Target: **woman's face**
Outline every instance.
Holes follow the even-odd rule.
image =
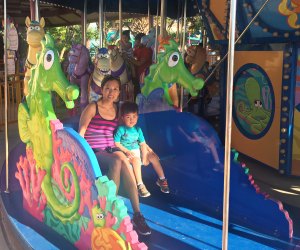
[[[102,89],[103,99],[104,100],[108,101],[112,101],[114,102],[118,100],[120,92],[119,84],[118,81],[114,80],[111,80],[107,82],[106,83],[103,87]]]

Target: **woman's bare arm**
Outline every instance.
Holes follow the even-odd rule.
[[[78,133],[83,137],[90,122],[93,117],[95,116],[96,112],[96,107],[95,103],[90,103],[83,111],[80,118],[79,124],[79,128]]]

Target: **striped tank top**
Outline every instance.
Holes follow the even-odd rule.
[[[107,120],[101,117],[101,115],[99,114],[97,102],[95,102],[96,108],[96,114],[91,120],[89,124],[85,133],[84,137],[94,151],[97,150],[103,150],[107,147],[113,147],[115,146],[113,137],[114,131],[117,128],[118,124],[118,111],[117,109],[117,114],[115,118],[112,120]]]

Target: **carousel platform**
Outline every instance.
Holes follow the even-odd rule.
[[[148,198],[141,198],[141,209],[148,223],[152,230],[152,235],[140,237],[140,241],[145,242],[150,249],[222,249],[222,221],[219,217],[204,210],[200,210],[195,204],[186,202],[171,194],[164,194],[160,192],[154,182],[147,179],[146,184],[152,195]],[[229,249],[240,249],[241,245],[245,249],[297,249],[300,245],[300,203],[299,199],[300,191],[300,178],[280,175],[276,170],[272,169],[244,156],[240,155],[241,161],[245,162],[261,191],[266,192],[276,199],[282,201],[285,207],[294,223],[294,236],[292,240],[285,240],[259,233],[255,231],[234,224],[230,224],[229,233]],[[73,246],[60,236],[50,231],[46,226],[30,217],[23,211],[22,213],[21,193],[12,191],[8,194],[1,191],[1,198],[13,224],[17,227],[31,248],[40,249],[41,244],[44,249],[73,249]],[[10,150],[16,147],[20,142],[18,131],[17,124],[9,124],[9,146]],[[1,150],[1,159],[0,166],[4,166],[5,152],[4,133],[2,128],[0,132]],[[7,237],[0,237],[1,249],[5,249]],[[128,208],[129,215],[132,215],[130,203],[127,199],[121,196]],[[3,186],[3,179],[1,179],[1,185]],[[2,226],[1,231],[6,230]]]

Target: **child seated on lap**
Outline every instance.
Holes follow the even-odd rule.
[[[140,127],[136,126],[138,119],[138,107],[136,103],[130,102],[126,102],[121,106],[120,113],[121,117],[122,125],[118,126],[114,136],[115,145],[122,151],[126,154],[133,168],[136,182],[137,184],[138,192],[141,197],[146,197],[150,196],[150,192],[147,189],[143,183],[141,171],[141,165],[147,166],[151,162],[155,171],[158,175],[159,179],[155,182],[160,188],[162,192],[169,193],[169,189],[168,184],[158,157],[146,143],[144,138],[143,133]]]

